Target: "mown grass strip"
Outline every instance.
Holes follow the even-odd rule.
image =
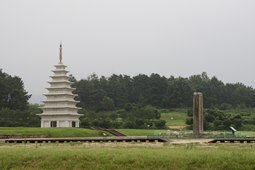
[[[86,129],[82,128],[38,128],[20,127],[0,127],[0,135],[46,135],[49,137],[90,137],[105,136],[103,135],[103,131],[99,130]],[[105,132],[104,133],[111,135]]]
[[[188,117],[187,113],[185,112],[179,112],[175,111],[173,112],[161,113],[161,119],[166,121],[166,126],[187,126],[186,124],[186,120]]]

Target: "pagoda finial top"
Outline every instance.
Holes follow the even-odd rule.
[[[60,47],[59,60],[59,64],[62,64],[62,43],[60,41]]]

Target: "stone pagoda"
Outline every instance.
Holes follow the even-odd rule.
[[[62,62],[62,45],[60,44],[59,64],[55,65],[55,70],[53,70],[54,75],[50,77],[53,79],[49,82],[50,86],[51,87],[45,88],[48,90],[48,94],[43,94],[46,96],[46,100],[42,102],[45,104],[41,107],[43,111],[43,113],[42,114],[38,114],[41,118],[41,127],[43,128],[58,127],[79,127],[79,117],[82,115],[77,113],[77,112],[79,108],[75,105],[79,102],[74,100],[74,96],[78,96],[72,93],[75,89],[70,87],[72,83],[69,80],[69,76],[67,76],[68,71],[66,71],[66,67]]]

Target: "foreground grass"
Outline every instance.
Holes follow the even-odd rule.
[[[49,137],[90,137],[103,136],[103,131],[97,130],[86,129],[80,128],[38,128],[20,127],[0,127],[0,135],[46,135]]]
[[[255,169],[255,144],[207,144],[201,145],[189,144],[183,145],[161,144],[45,144],[37,145],[33,144],[13,145],[8,145],[2,144],[0,147],[0,169],[64,169],[146,169],[210,169],[208,170],[217,169],[231,170],[240,169]]]

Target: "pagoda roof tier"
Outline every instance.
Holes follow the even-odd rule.
[[[55,64],[57,65],[53,65],[58,68],[59,67],[61,67],[66,68],[67,66],[63,64]]]
[[[69,93],[50,93],[46,94],[42,94],[47,97],[48,96],[73,96],[71,97],[79,96],[77,94]]]
[[[68,106],[43,106],[39,108],[43,109],[47,109],[45,110],[50,109],[60,110],[63,109],[75,110],[82,109],[80,107],[72,106],[74,107]]]
[[[69,78],[69,76],[65,75],[54,75],[52,76],[48,76],[50,77],[54,79],[54,78],[58,78],[62,77],[70,79]]]
[[[71,100],[45,100],[41,102],[46,103],[52,103],[50,102],[59,103],[64,102],[77,103],[75,104],[79,103],[79,101]]]
[[[67,81],[50,81],[47,83],[52,84],[61,84],[59,83],[65,84],[69,84],[69,85],[73,84],[73,82]]]
[[[83,114],[73,113],[74,114],[70,113],[41,113],[43,114],[38,114],[36,115],[43,116],[58,116],[62,115],[69,116],[77,116],[78,117],[83,116]]]
[[[66,73],[70,71],[66,71],[65,69],[56,69],[51,71],[56,74],[62,73]]]
[[[67,108],[59,110],[58,108],[58,110],[54,109],[46,109],[42,108],[43,112],[42,114],[50,114],[48,115],[57,114],[59,115],[64,114],[78,114],[78,109],[69,109]]]
[[[55,73],[62,72],[68,73],[70,71],[66,71],[65,69],[59,69],[55,70],[53,70],[51,71]]]
[[[52,89],[56,90],[57,89],[62,89],[75,90],[75,88],[70,88],[72,87],[63,86],[65,87],[51,87],[45,88],[49,90]]]

